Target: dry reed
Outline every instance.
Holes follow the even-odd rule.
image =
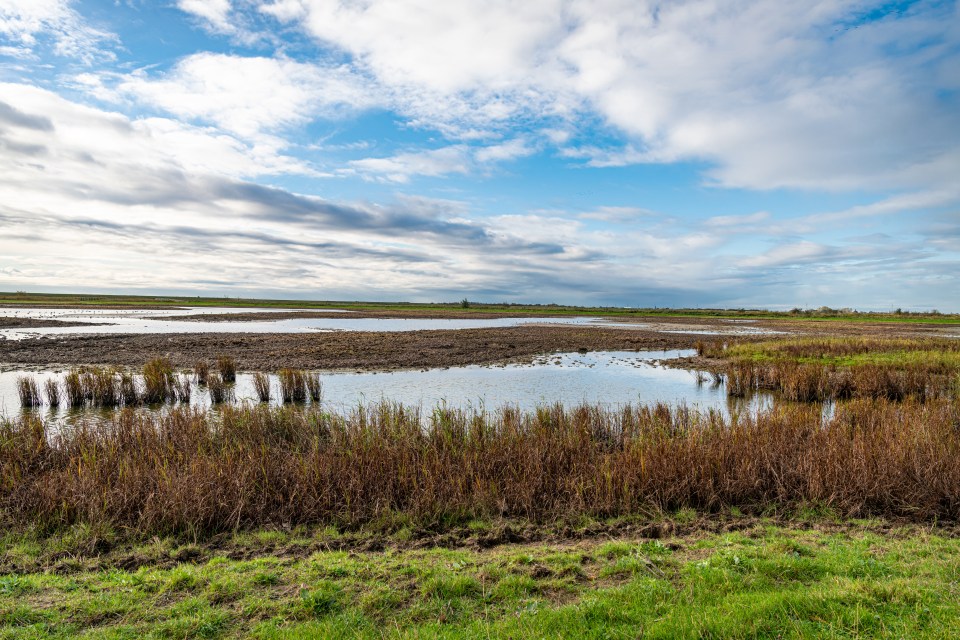
[[[81,370],[75,369],[68,372],[64,379],[64,386],[67,403],[70,407],[78,407],[83,405],[85,401],[85,396]]]
[[[220,356],[217,360],[218,370],[223,381],[230,383],[235,382],[236,378],[236,360],[229,356]]]
[[[176,397],[174,371],[171,362],[165,358],[156,358],[146,363],[143,368],[144,391],[142,397],[144,402],[148,404],[161,403]]]
[[[210,370],[210,366],[208,362],[204,361],[197,361],[194,366],[194,370],[196,382],[200,385],[206,385]]]
[[[256,394],[260,402],[269,402],[270,398],[270,380],[268,375],[260,372],[258,372],[253,375],[253,383]]]
[[[341,415],[297,407],[227,406],[211,414],[179,407],[159,414],[123,409],[108,423],[89,422],[51,438],[52,429],[31,415],[0,423],[0,513],[4,522],[56,530],[82,523],[129,529],[143,535],[183,532],[197,535],[250,527],[329,523],[349,527],[402,515],[407,522],[429,525],[490,517],[518,517],[540,522],[580,516],[603,517],[691,508],[707,512],[736,506],[748,513],[806,504],[823,505],[846,517],[889,516],[924,521],[960,518],[960,415],[956,404],[938,399],[897,401],[855,400],[839,403],[834,417],[824,424],[817,406],[794,404],[736,418],[663,405],[618,408],[546,406],[530,413],[507,407],[493,413],[440,409],[425,417],[416,409],[383,403]]]
[[[42,404],[42,398],[40,392],[39,386],[34,378],[27,376],[22,376],[17,378],[17,388],[21,406],[25,408],[37,407]]]
[[[61,392],[62,386],[60,382],[57,378],[48,378],[44,384],[47,401],[50,407],[58,407],[61,402]]]
[[[210,398],[212,404],[221,404],[232,400],[232,392],[231,388],[227,386],[220,374],[210,374],[207,379],[207,386]]]
[[[319,373],[305,373],[305,381],[308,394],[312,402],[316,403],[320,401],[322,396],[322,384]]]
[[[281,400],[285,403],[295,402],[300,403],[305,402],[307,396],[306,377],[305,373],[301,370],[292,369],[286,368],[279,371],[277,375],[280,389]]]

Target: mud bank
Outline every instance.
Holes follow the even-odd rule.
[[[168,357],[178,367],[189,367],[201,359],[211,360],[221,355],[234,356],[243,370],[273,370],[284,367],[312,369],[383,370],[513,362],[540,354],[564,351],[687,349],[693,347],[702,336],[681,334],[666,334],[653,331],[591,327],[526,325],[506,328],[391,332],[329,332],[313,334],[177,334],[93,335],[30,339],[0,342],[0,363],[7,365],[71,365],[82,364],[139,366],[158,356]]]

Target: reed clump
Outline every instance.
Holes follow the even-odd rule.
[[[263,403],[269,402],[270,398],[270,380],[268,375],[262,372],[258,372],[253,375],[253,383],[255,391],[259,401]]]
[[[82,372],[78,369],[71,369],[63,379],[63,385],[67,398],[67,404],[72,407],[82,407],[87,398],[83,388]]]
[[[45,381],[44,386],[45,393],[49,406],[54,407],[58,407],[61,402],[61,395],[62,385],[57,378],[50,378]]]
[[[232,388],[227,385],[220,374],[210,374],[207,379],[207,387],[212,404],[216,405],[231,401],[233,397]]]
[[[84,397],[93,407],[113,407],[121,404],[119,389],[119,374],[114,370],[98,368],[83,370],[80,376]]]
[[[280,394],[281,398],[284,403],[301,403],[306,401],[307,393],[307,375],[301,370],[285,368],[280,370],[277,375],[280,389]]]
[[[194,371],[196,382],[200,385],[206,385],[210,370],[210,364],[206,361],[197,361],[194,366]]]
[[[315,372],[305,373],[305,381],[308,394],[312,402],[316,403],[320,402],[322,395],[322,382],[320,378],[320,374]]]
[[[236,374],[237,366],[236,361],[233,357],[227,356],[220,356],[217,360],[218,369],[221,377],[224,382],[232,383],[236,381]]]
[[[169,359],[163,358],[156,358],[147,362],[143,368],[143,380],[144,388],[142,398],[144,403],[151,404],[166,402],[176,397],[175,383],[176,384],[173,366]]]
[[[582,516],[601,518],[691,508],[707,513],[736,507],[748,513],[815,503],[848,517],[888,516],[921,521],[960,520],[960,417],[956,404],[940,399],[898,401],[856,399],[839,404],[832,419],[823,422],[819,407],[792,403],[735,418],[662,404],[613,408],[545,406],[527,413],[508,406],[492,412],[439,408],[425,416],[416,408],[383,403],[336,415],[311,407],[227,406],[210,413],[179,407],[160,413],[124,409],[106,423],[87,422],[49,439],[46,425],[29,416],[0,423],[0,516],[5,522],[56,530],[82,523],[133,531],[146,536],[181,532],[197,535],[247,528],[304,524],[332,524],[348,528],[402,514],[406,522],[427,526],[479,518],[509,517],[545,522]]]
[[[35,379],[29,376],[19,376],[16,381],[18,394],[21,406],[25,408],[39,407],[42,403],[42,398],[39,386]]]
[[[759,390],[778,392],[784,399],[801,402],[812,402],[856,398],[881,399],[896,401],[912,398],[922,401],[931,398],[943,398],[951,396],[955,384],[953,376],[934,372],[922,365],[897,367],[878,365],[865,365],[842,367],[786,362],[762,363],[739,360],[731,363],[726,370],[727,394],[734,397],[742,397]]]

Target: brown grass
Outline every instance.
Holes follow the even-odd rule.
[[[302,370],[291,369],[287,368],[279,371],[277,375],[280,388],[280,392],[281,398],[284,403],[296,402],[300,403],[305,402],[307,396],[306,375]]]
[[[305,374],[305,381],[308,394],[313,402],[320,402],[322,395],[322,382],[319,373],[314,372]]]
[[[42,398],[39,386],[34,378],[27,376],[22,376],[17,378],[16,384],[21,407],[36,407],[42,405]]]
[[[950,397],[956,393],[957,375],[932,372],[924,365],[909,365],[898,368],[878,365],[864,365],[841,367],[812,364],[798,364],[789,362],[757,363],[746,361],[735,361],[728,366],[726,374],[728,396],[742,397],[758,390],[779,392],[784,399],[803,402],[856,398],[884,399],[897,401],[912,398],[922,401],[931,398]]]
[[[62,385],[58,379],[54,378],[51,378],[46,380],[44,385],[47,402],[51,407],[58,407],[61,402],[61,393]]]
[[[82,378],[82,372],[78,369],[73,369],[66,374],[64,381],[64,385],[67,403],[71,407],[78,407],[83,405],[85,401],[85,396]]]
[[[236,360],[230,356],[221,356],[217,358],[217,367],[224,382],[235,382],[237,365]]]
[[[271,389],[270,388],[270,380],[268,375],[262,372],[258,372],[253,375],[253,383],[256,394],[260,402],[269,402]]]
[[[207,379],[207,386],[211,401],[215,405],[224,403],[232,400],[232,389],[227,385],[219,374],[210,374]]]
[[[8,524],[32,524],[51,531],[81,522],[130,529],[144,535],[178,532],[205,534],[238,528],[311,523],[357,526],[401,514],[407,521],[427,525],[487,517],[519,517],[541,522],[582,515],[603,517],[688,508],[710,512],[736,506],[748,512],[807,504],[823,505],[844,516],[884,515],[918,520],[957,520],[960,515],[960,411],[955,403],[930,398],[924,403],[908,400],[902,402],[855,400],[839,404],[834,419],[823,425],[818,406],[790,405],[728,421],[716,412],[704,413],[661,405],[613,409],[545,407],[527,414],[508,407],[493,414],[439,409],[424,417],[415,409],[382,403],[341,417],[310,408],[228,407],[211,414],[179,408],[160,414],[124,409],[109,423],[86,423],[53,437],[49,426],[27,415],[0,425],[0,515]]]
[[[205,385],[210,371],[210,366],[208,362],[202,360],[195,363],[194,370],[196,380],[199,385]]]

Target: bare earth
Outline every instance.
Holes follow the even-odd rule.
[[[0,329],[11,329],[51,327],[57,326],[62,327],[68,327],[98,324],[103,323],[85,323],[53,320],[0,316]]]
[[[556,351],[599,350],[647,350],[691,348],[698,338],[693,336],[624,329],[602,329],[590,327],[528,326],[510,328],[395,332],[337,332],[310,334],[199,334],[93,335],[0,342],[0,362],[7,364],[44,365],[103,364],[138,366],[157,356],[169,357],[177,367],[189,367],[199,360],[211,360],[221,355],[234,356],[243,370],[272,370],[284,367],[312,369],[372,369],[381,370],[495,363],[505,362]]]

